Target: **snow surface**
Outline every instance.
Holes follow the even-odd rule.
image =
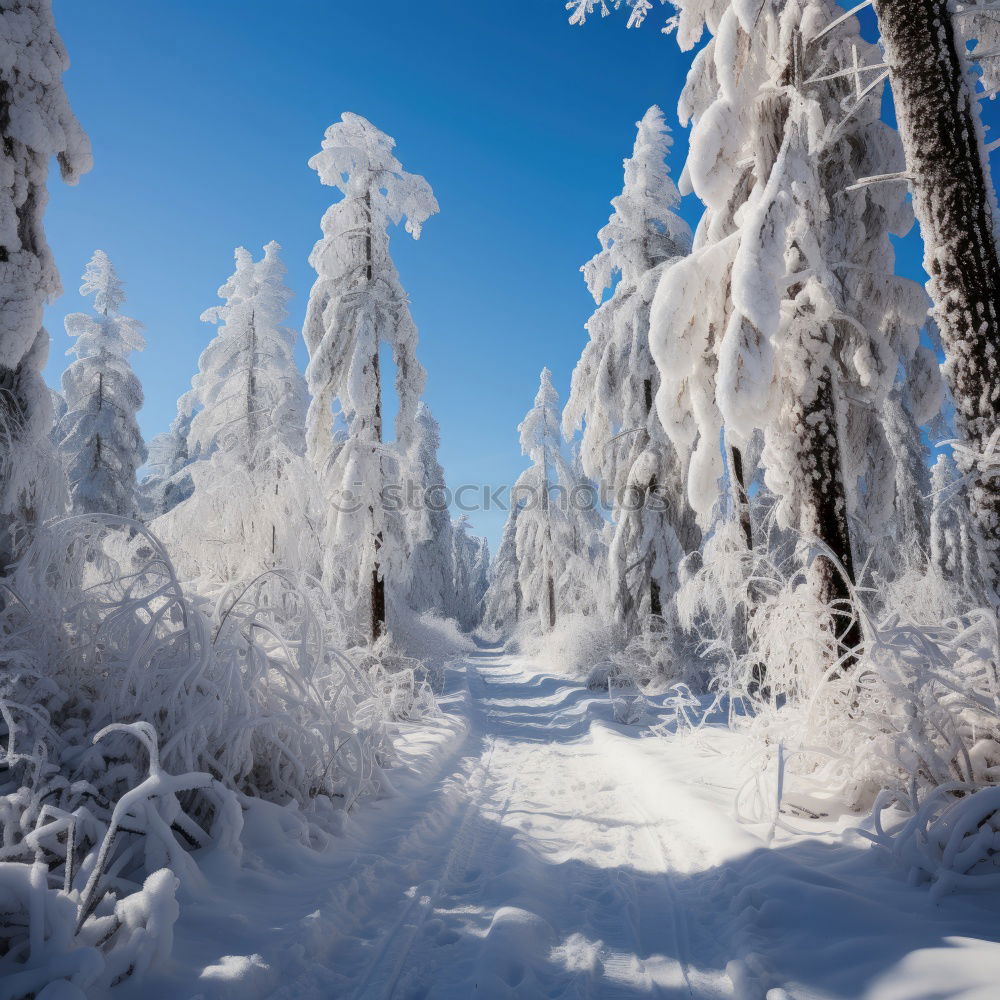
[[[733,804],[745,777],[746,746],[719,720],[695,732],[663,736],[673,715],[669,695],[639,696],[638,725],[620,725],[606,691],[588,689],[490,646],[449,667],[440,717],[402,728],[392,794],[355,812],[332,845],[319,852],[293,842],[283,830],[286,811],[262,802],[247,813],[242,868],[228,855],[199,852],[204,883],[181,886],[172,960],[116,989],[119,998],[276,998],[665,997],[870,998],[876,1000],[995,997],[1000,968],[1000,914],[987,896],[953,895],[934,903],[925,888],[910,886],[882,852],[851,832],[852,817],[808,818],[824,805],[787,792],[780,825],[738,823]]]

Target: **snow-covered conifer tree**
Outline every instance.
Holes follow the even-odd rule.
[[[467,515],[462,515],[452,524],[452,560],[454,583],[454,595],[450,615],[456,619],[462,629],[470,631],[478,625],[482,617],[483,601],[488,585],[489,563],[489,551],[486,539],[471,534]]]
[[[593,491],[583,486],[565,454],[560,430],[559,401],[548,367],[541,372],[539,389],[533,406],[519,426],[522,452],[531,460],[533,466],[521,476],[512,498],[514,505],[523,500],[523,508],[517,517],[516,534],[517,562],[525,615],[536,613],[544,629],[555,627],[559,611],[592,611],[595,583],[593,567],[599,552],[598,536],[600,517],[592,503]]]
[[[383,443],[380,347],[388,344],[395,364],[398,401],[396,444],[405,454],[425,374],[416,357],[417,332],[389,248],[388,226],[405,220],[405,230],[418,239],[423,222],[439,209],[430,187],[422,177],[405,172],[392,152],[395,142],[359,115],[347,113],[326,131],[321,151],[308,161],[323,183],[339,188],[344,197],[328,209],[322,220],[323,235],[309,258],[317,274],[308,305],[304,335],[311,356],[306,378],[313,398],[307,420],[307,444],[329,507],[324,550],[324,577],[329,587],[344,586],[346,605],[367,621],[373,639],[384,632],[386,619],[385,578],[402,569],[405,558],[405,527],[401,514],[386,509],[384,484],[396,481],[396,454]],[[334,410],[343,435],[333,435]]]
[[[412,489],[408,490],[407,507],[411,545],[409,602],[412,609],[419,612],[428,611],[444,614],[453,601],[454,582],[453,575],[452,530],[447,501],[448,496],[443,471],[437,456],[440,440],[439,426],[426,403],[419,402],[417,409],[410,450],[406,463],[406,474]]]
[[[304,462],[304,423],[307,401],[305,382],[294,361],[295,332],[283,325],[292,293],[284,281],[286,272],[277,243],[271,241],[258,262],[242,247],[235,251],[236,271],[218,291],[225,304],[206,310],[201,319],[218,325],[218,333],[202,353],[192,389],[196,403],[187,437],[188,452],[199,459],[189,466],[194,494],[171,521],[171,531],[188,556],[184,563],[188,571],[226,582],[277,566],[298,568],[300,547],[309,534],[307,512],[312,477]]]
[[[884,403],[900,369],[916,351],[927,304],[922,289],[895,276],[890,234],[907,231],[912,219],[900,185],[866,183],[866,179],[901,169],[902,151],[896,135],[881,119],[877,84],[867,93],[849,69],[859,54],[875,63],[878,51],[861,38],[857,21],[831,0],[766,0],[761,4],[678,0],[680,44],[691,48],[707,25],[715,36],[695,58],[681,102],[681,116],[694,122],[685,182],[707,205],[690,256],[665,273],[652,306],[651,345],[663,379],[656,403],[667,432],[682,455],[691,454],[689,497],[702,518],[710,517],[722,468],[719,441],[723,427],[730,446],[744,448],[756,430],[763,431],[765,481],[779,499],[778,522],[822,541],[850,579],[855,571],[849,518],[866,504],[865,484],[873,457],[885,448]],[[848,579],[822,554],[810,566],[818,599],[828,606],[849,599]],[[861,639],[856,629],[843,638],[850,647]]]
[[[584,472],[599,483],[613,501],[612,517],[617,528],[610,552],[616,613],[633,626],[640,613],[659,615],[675,584],[676,567],[685,552],[696,545],[698,532],[684,495],[684,477],[676,454],[652,405],[661,382],[649,349],[649,309],[656,287],[665,270],[690,250],[691,231],[676,212],[681,197],[669,175],[665,159],[672,141],[661,110],[653,105],[640,122],[632,156],[624,161],[625,182],[622,192],[611,201],[615,211],[598,235],[602,250],[581,269],[597,304],[619,276],[612,298],[602,304],[588,322],[589,341],[574,372],[571,392],[562,420],[567,437],[581,429],[580,455]]]
[[[500,631],[513,629],[521,619],[523,602],[521,592],[516,540],[517,536],[517,521],[526,501],[522,499],[514,499],[511,504],[498,550],[490,569],[489,584],[485,595],[482,619],[486,627]],[[511,493],[513,498],[524,492],[516,483]]]
[[[892,520],[895,538],[901,553],[926,555],[929,546],[930,514],[929,500],[931,491],[929,452],[921,434],[920,426],[905,388],[897,386],[887,398],[884,425],[894,466],[895,512]]]
[[[92,164],[89,142],[70,109],[61,79],[69,60],[54,24],[50,0],[0,0],[0,36],[3,40],[3,56],[0,60],[0,574],[4,573],[15,551],[12,530],[47,513],[59,491],[53,478],[59,469],[48,440],[52,416],[49,393],[40,375],[48,354],[49,337],[42,325],[42,306],[62,291],[43,227],[49,161],[55,154],[64,180],[72,185]]]
[[[94,316],[78,312],[65,317],[66,333],[76,340],[68,352],[77,356],[61,377],[67,409],[58,426],[57,435],[67,472],[73,509],[78,513],[107,513],[134,518],[138,511],[136,471],[146,461],[146,449],[135,417],[143,402],[142,388],[129,362],[129,353],[145,348],[141,323],[118,312],[125,299],[123,286],[107,254],[97,249],[85,269],[80,294],[93,297]]]
[[[280,247],[274,240],[265,246],[263,257],[258,263],[244,247],[235,249],[236,270],[218,292],[225,304],[205,310],[201,320],[218,325],[218,333],[200,355],[199,370],[192,382],[198,405],[188,434],[189,448],[203,461],[220,451],[230,460],[255,471],[269,469],[268,476],[274,477],[274,453],[279,449],[292,454],[304,453],[304,415],[308,404],[305,382],[294,361],[295,332],[283,325],[292,293],[285,283],[286,268],[280,258]]]
[[[189,449],[188,436],[197,406],[197,399],[192,389],[179,397],[176,415],[168,431],[154,437],[148,447],[147,473],[140,485],[140,502],[144,519],[150,521],[165,514],[190,497],[194,488],[190,467],[196,457]]]
[[[887,64],[913,201],[923,239],[928,286],[946,357],[945,374],[956,406],[956,429],[965,448],[955,452],[964,472],[976,471],[969,498],[989,557],[984,562],[992,590],[1000,589],[1000,457],[994,454],[982,464],[976,458],[989,450],[992,436],[1000,429],[1000,361],[997,346],[1000,341],[1000,258],[997,245],[998,212],[966,45],[973,39],[980,42],[971,59],[987,63],[988,78],[995,76],[996,40],[1000,37],[994,4],[971,1],[957,6],[947,0],[874,0],[886,55],[872,63]]]

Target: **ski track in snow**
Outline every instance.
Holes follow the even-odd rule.
[[[982,939],[983,908],[970,913],[968,899],[942,910],[929,904],[926,891],[904,885],[875,855],[807,839],[784,855],[731,817],[733,792],[738,780],[726,731],[714,730],[714,752],[700,755],[613,722],[606,693],[589,691],[567,678],[544,674],[494,649],[482,649],[448,675],[458,688],[444,697],[441,724],[415,726],[404,741],[403,764],[391,772],[395,793],[360,808],[330,848],[320,852],[290,845],[275,829],[247,824],[247,865],[209,856],[201,860],[210,893],[184,901],[176,932],[175,965],[116,991],[123,1000],[161,998],[313,1000],[468,1000],[472,998],[761,998],[866,997],[889,1000],[939,997],[987,998],[1000,975],[1000,947]],[[1000,917],[986,936],[1000,939]]]
[[[371,846],[375,866],[383,861],[373,896],[363,892],[344,902],[354,912],[399,913],[373,941],[337,948],[331,964],[339,969],[338,995],[366,1000],[483,996],[551,997],[724,996],[728,990],[693,984],[688,968],[688,929],[669,880],[670,850],[656,824],[608,769],[601,752],[587,741],[589,693],[566,681],[526,674],[500,655],[486,651],[468,660],[468,729],[459,759],[426,798],[418,798],[393,819],[391,836]],[[302,980],[281,990],[281,996],[307,996],[314,985]],[[665,955],[657,943],[670,941]]]

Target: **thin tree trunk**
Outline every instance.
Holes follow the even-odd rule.
[[[554,579],[552,573],[550,572],[547,579],[547,593],[549,617],[549,629],[554,628],[556,623],[556,615],[555,592]]]
[[[372,572],[371,602],[372,618],[372,640],[376,640],[386,631],[386,611],[385,580],[381,568],[381,551],[383,547],[384,539],[381,531],[376,531],[374,541],[375,560]],[[381,375],[379,354],[377,348],[372,361],[375,384],[375,439],[378,445],[382,444],[381,392]],[[380,466],[379,485],[381,489],[382,479]]]
[[[375,558],[372,571],[371,590],[371,635],[374,642],[386,632],[386,607],[385,582],[381,567],[381,552],[384,542],[382,531],[374,531],[374,548]],[[381,375],[379,346],[377,341],[372,361],[374,384],[374,422],[373,433],[376,451],[380,453],[383,434],[381,404]],[[366,234],[366,258],[367,264],[366,275],[369,285],[373,279],[372,216],[370,189],[364,196],[368,223]],[[382,486],[381,458],[379,458],[379,490]],[[372,509],[373,525],[374,530],[374,509]]]
[[[663,612],[660,585],[650,573],[649,589],[650,616],[661,617]],[[654,400],[652,379],[648,378],[644,380],[644,399],[647,421],[653,409]],[[658,484],[655,475],[649,482],[647,492],[647,499],[650,494],[655,494]],[[647,261],[649,254],[647,249],[646,253]]]
[[[742,451],[734,446],[730,446],[730,466],[735,499],[740,526],[743,533],[748,551],[753,552],[752,525],[748,491],[745,479],[745,474]]]
[[[1000,427],[1000,306],[1000,271],[993,217],[994,198],[988,165],[981,150],[978,108],[947,0],[874,0],[894,94],[898,127],[903,142],[916,215],[923,235],[928,286],[946,355],[945,376],[955,401],[957,431],[973,453],[984,453],[992,434]],[[975,463],[961,453],[956,457],[965,472],[976,471],[969,497],[988,557],[988,588],[995,594],[1000,584],[1000,485],[996,475],[975,467]]]
[[[729,464],[735,504],[737,509],[737,516],[749,556],[750,573],[753,574],[753,535],[749,496],[742,450],[734,445],[729,445]],[[751,667],[751,679],[747,692],[752,696],[759,693],[765,700],[770,698],[770,688],[766,685],[767,671],[766,663],[758,661]],[[747,602],[744,610],[743,625],[746,635],[746,640],[749,645],[751,629],[757,610],[756,593],[751,579],[747,591]]]

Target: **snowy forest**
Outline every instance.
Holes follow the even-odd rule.
[[[130,315],[129,262],[94,245],[78,286],[89,310],[61,314],[71,346],[57,390],[44,377],[51,342],[42,315],[79,276],[59,272],[46,236],[48,185],[85,183],[94,157],[63,82],[70,63],[49,0],[0,0],[0,1000],[125,997],[440,998],[500,997],[980,998],[1000,996],[1000,226],[984,112],[1000,91],[1000,4],[972,0],[569,0],[561,30],[654,31],[687,62],[676,104],[638,108],[633,140],[579,276],[594,301],[566,398],[546,366],[508,439],[523,457],[496,552],[455,504],[440,454],[444,427],[427,404],[420,338],[396,252],[447,212],[400,142],[362,115],[335,107],[307,165],[328,206],[316,223],[304,324],[291,327],[287,256],[278,242],[239,248],[201,316],[204,347],[167,429],[145,441],[139,421],[145,390],[133,366],[151,317]],[[918,233],[926,281],[900,274],[895,241]],[[688,134],[683,172],[671,177],[669,155],[680,132]],[[700,203],[694,227],[680,212],[684,197]]]

